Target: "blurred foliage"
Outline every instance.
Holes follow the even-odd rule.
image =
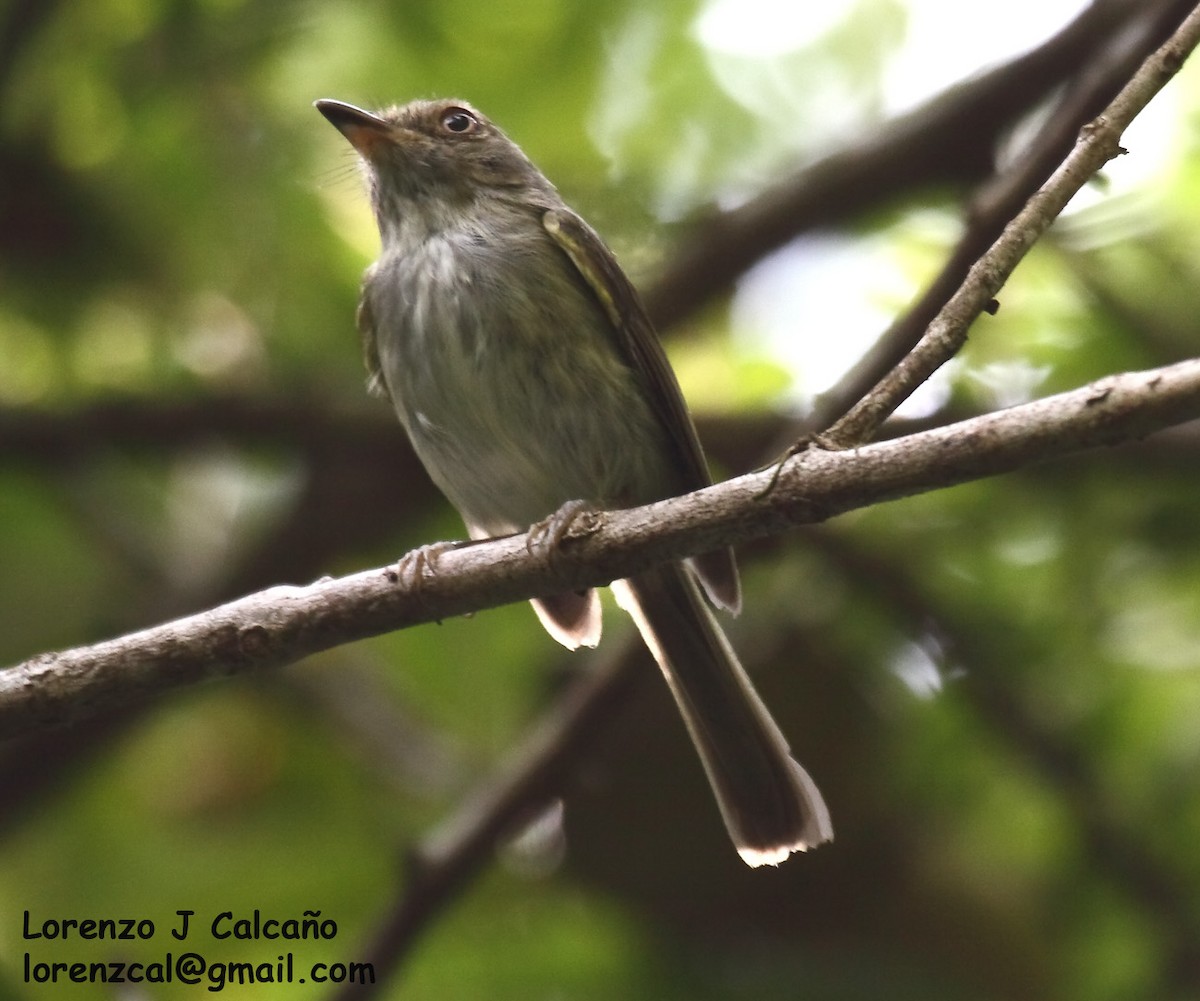
[[[58,446],[0,454],[0,663],[119,634],[254,588],[386,563],[416,544],[462,531],[413,466],[383,404],[366,399],[352,318],[360,272],[375,252],[375,234],[346,145],[309,106],[326,95],[367,104],[460,93],[505,126],[646,282],[704,213],[739,204],[798,165],[877,125],[889,104],[887,65],[906,45],[906,6],[896,0],[844,4],[808,37],[764,20],[755,51],[731,27],[769,12],[768,4],[564,0],[310,3],[255,0],[10,0],[0,27],[0,427],[59,422]],[[745,553],[748,609],[731,634],[832,805],[839,841],[776,872],[747,872],[732,853],[666,696],[651,684],[603,736],[566,805],[565,856],[509,853],[432,927],[389,997],[457,998],[1163,999],[1200,997],[1200,794],[1200,492],[1196,490],[1200,440],[1195,429],[855,514]],[[181,908],[205,923],[188,944],[212,960],[275,961],[279,942],[215,942],[206,925],[219,912],[336,919],[335,940],[296,943],[297,963],[357,961],[404,882],[402,854],[498,762],[584,654],[566,659],[518,606],[337,650],[284,673],[193,690],[109,722],[6,749],[0,780],[0,996],[189,998],[205,988],[167,984],[128,994],[111,987],[24,985],[23,962],[160,959]],[[1164,98],[1155,131],[1075,208],[1025,264],[924,408],[950,414],[1011,404],[1113,372],[1195,355],[1200,204],[1196,72],[1189,67]],[[867,219],[847,219],[834,266],[820,258],[831,237],[805,236],[670,342],[696,413],[732,424],[805,406],[823,387],[802,371],[844,368],[935,271],[955,236],[959,204],[941,190]],[[22,940],[24,911],[31,919],[149,917],[159,930],[151,941]],[[82,418],[110,401],[145,409],[145,434],[123,437]],[[322,997],[310,984],[225,990],[226,997]],[[718,457],[733,472],[763,461],[749,441]],[[183,433],[165,414],[185,404],[198,419]],[[610,614],[610,644],[629,628]]]

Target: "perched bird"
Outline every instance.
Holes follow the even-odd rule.
[[[681,392],[637,293],[606,246],[516,145],[481,113],[462,100],[417,101],[375,113],[335,100],[318,100],[315,107],[347,138],[362,159],[383,247],[365,276],[358,318],[372,387],[387,394],[430,476],[461,514],[472,539],[522,532],[574,500],[605,509],[640,505],[707,486],[712,482]],[[727,829],[741,857],[752,866],[777,863],[833,837],[828,810],[809,774],[792,758],[783,735],[752,686],[704,599],[736,614],[742,598],[733,554],[726,549],[651,570],[612,584],[619,604],[631,614],[664,675],[709,778]],[[601,625],[597,594],[589,591],[534,600],[533,605],[546,630],[569,648],[598,643]]]

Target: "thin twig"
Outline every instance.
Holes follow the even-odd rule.
[[[969,327],[1000,290],[1015,268],[1073,197],[1108,161],[1123,152],[1118,141],[1131,122],[1176,73],[1200,40],[1200,9],[1193,10],[1169,40],[1147,59],[1104,112],[1085,127],[1074,149],[1043,187],[1033,195],[991,248],[972,266],[964,283],[942,308],[915,349],[890,371],[867,396],[822,436],[822,443],[830,447],[846,447],[869,439],[890,413],[964,345]]]
[[[1109,37],[1022,152],[973,196],[967,212],[968,224],[935,279],[836,383],[817,398],[812,411],[805,419],[799,433],[823,432],[869,392],[917,343],[935,317],[966,279],[971,266],[994,242],[1028,199],[1050,176],[1074,145],[1081,128],[1108,104],[1146,58],[1162,44],[1192,7],[1190,0],[1159,3],[1160,12],[1144,11],[1127,28]],[[787,443],[772,451],[776,456]],[[794,428],[789,441],[799,436]]]

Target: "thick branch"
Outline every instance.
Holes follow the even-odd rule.
[[[443,552],[435,572],[415,586],[402,585],[393,570],[373,570],[304,587],[277,587],[180,620],[95,645],[38,657],[0,673],[0,739],[89,716],[102,709],[206,679],[283,665],[336,645],[525,598],[607,583],[658,563],[773,534],[868,505],[995,474],[1090,447],[1117,442],[1200,417],[1200,359],[1150,371],[1112,376],[1075,391],[950,426],[841,453],[812,448],[788,460],[780,470],[750,474],[689,495],[634,509],[581,516],[551,559],[532,551],[527,535],[495,540]]]

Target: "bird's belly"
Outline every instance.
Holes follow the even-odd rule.
[[[508,294],[509,309],[497,309],[492,296],[487,303],[474,300],[471,284],[449,290],[443,287],[408,299],[422,302],[422,308],[407,307],[403,315],[384,318],[377,331],[379,355],[388,388],[420,460],[477,536],[521,531],[570,500],[580,499],[604,508],[639,503],[669,494],[665,433],[640,384],[616,349],[614,334],[598,308],[568,310],[570,315],[590,317],[584,329],[561,328],[542,303],[560,289]],[[566,294],[580,295],[571,285]]]

